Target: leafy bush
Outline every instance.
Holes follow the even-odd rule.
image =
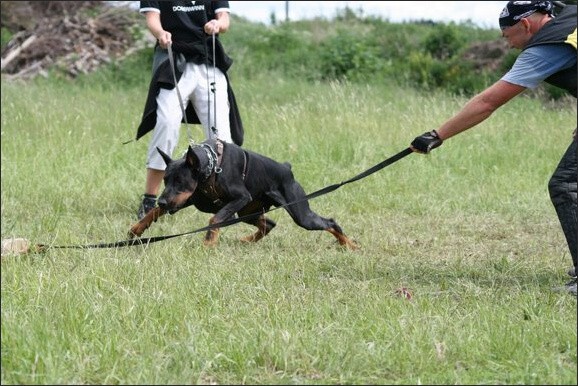
[[[428,21],[408,23],[394,23],[374,17],[363,17],[360,13],[348,8],[331,21],[323,19],[282,23],[270,26],[252,23],[244,19],[233,16],[232,31],[222,37],[229,54],[236,60],[235,71],[242,77],[252,77],[265,71],[281,74],[285,76],[325,81],[344,80],[355,82],[391,82],[408,84],[429,90],[446,89],[459,94],[470,94],[483,88],[494,71],[480,69],[461,57],[464,51],[479,41],[490,41],[499,36],[495,31],[481,29],[469,24],[445,24]]]
[[[437,60],[446,60],[455,57],[465,45],[465,40],[459,32],[458,28],[453,24],[447,25],[442,24],[432,31],[427,37],[424,42],[425,51]]]
[[[372,79],[376,74],[380,74],[384,66],[384,62],[383,58],[379,56],[379,48],[367,40],[362,39],[358,36],[346,30],[339,30],[337,36],[331,38],[322,44],[321,49],[321,79],[326,80],[340,80],[344,79],[354,81],[367,81]]]
[[[242,77],[253,77],[261,74],[265,71],[273,73],[277,72],[289,77],[309,77],[312,71],[317,74],[315,56],[311,54],[316,51],[311,32],[305,29],[295,28],[294,24],[286,23],[269,27],[262,24],[251,23],[243,19],[235,19],[232,24],[232,31],[221,36],[222,41],[228,54],[235,61],[234,70],[241,73]]]
[[[231,70],[234,77],[245,79],[260,77],[264,74],[285,79],[304,79],[310,81],[347,81],[359,83],[365,82],[410,85],[419,89],[430,91],[441,89],[457,94],[470,96],[480,91],[508,70],[519,53],[515,51],[506,51],[500,41],[499,31],[478,28],[470,23],[447,24],[428,21],[393,23],[380,18],[363,16],[361,12],[347,8],[332,20],[320,18],[286,22],[276,22],[271,25],[251,22],[233,14],[230,32],[221,36],[225,49],[235,62]],[[114,62],[104,68],[101,74],[83,78],[82,82],[92,82],[99,87],[121,87],[148,86],[152,53],[151,46],[137,52],[134,56],[121,62]],[[546,92],[541,93],[554,99],[565,93],[552,87],[546,87]],[[143,24],[142,31],[135,30],[130,33],[140,40],[147,32]],[[10,31],[2,30],[2,39],[8,38]]]

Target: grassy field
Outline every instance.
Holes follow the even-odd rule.
[[[521,97],[504,107],[482,125],[450,140],[427,156],[413,154],[377,173],[310,202],[316,213],[334,218],[361,247],[358,251],[342,250],[328,232],[308,232],[294,224],[284,210],[269,214],[279,225],[268,237],[253,245],[242,244],[238,239],[254,230],[242,223],[223,229],[219,246],[205,249],[199,233],[145,246],[111,249],[49,249],[47,253],[3,258],[1,274],[1,384],[577,384],[576,298],[550,289],[564,283],[571,259],[547,191],[547,180],[569,142],[576,123],[575,101],[562,109]],[[127,89],[46,82],[27,84],[1,82],[1,239],[15,236],[50,245],[78,245],[124,240],[135,214],[144,185],[144,163],[149,137],[123,145],[135,136],[148,86]],[[232,78],[245,125],[245,147],[292,164],[294,174],[308,192],[348,179],[406,148],[415,136],[434,128],[458,109],[466,99],[399,89],[385,85],[315,84],[264,76],[245,82]],[[190,231],[207,225],[209,216],[190,209],[162,218],[144,236],[164,235]],[[175,156],[186,150],[187,136],[185,127]],[[413,295],[409,300],[395,293],[403,286]],[[203,140],[199,126],[190,126],[197,141]]]

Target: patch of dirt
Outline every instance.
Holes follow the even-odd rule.
[[[495,72],[499,71],[503,60],[509,51],[508,43],[502,39],[492,41],[473,43],[465,52],[462,57],[466,61],[473,63],[475,69],[479,71],[484,70]]]
[[[1,73],[8,78],[30,78],[40,74],[46,76],[48,69],[55,66],[70,77],[93,71],[100,65],[117,59],[121,59],[144,47],[148,36],[143,29],[144,23],[142,16],[134,9],[128,7],[128,2],[117,2],[114,6],[105,1],[1,1],[0,6],[0,17],[3,39],[5,34],[12,33],[11,39],[2,49]]]

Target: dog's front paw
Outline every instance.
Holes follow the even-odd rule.
[[[135,237],[140,237],[144,232],[147,228],[147,226],[145,226],[140,222],[131,226],[131,227],[128,233],[128,237],[129,239],[133,239]]]
[[[218,228],[214,228],[216,229],[211,229],[206,232],[204,239],[204,245],[208,247],[212,247],[217,245],[220,232]]]
[[[152,223],[157,221],[159,217],[165,214],[166,210],[160,208],[160,207],[156,207],[150,211],[137,223],[131,226],[130,231],[129,229],[128,235],[129,239],[136,237],[140,237],[144,232],[144,231],[150,227]]]
[[[242,241],[240,242],[250,243],[254,243],[262,239],[265,235],[263,232],[259,231],[258,231],[253,234],[247,236],[240,239]]]
[[[255,236],[253,234],[245,237],[243,237],[239,240],[244,243],[253,243],[257,240],[255,240]]]

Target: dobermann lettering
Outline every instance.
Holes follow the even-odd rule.
[[[263,214],[273,206],[277,207],[288,204],[285,208],[296,224],[307,230],[325,230],[332,234],[342,246],[351,249],[357,249],[357,245],[343,233],[342,229],[334,220],[322,217],[311,210],[307,200],[298,201],[306,196],[304,189],[295,179],[289,163],[280,163],[263,155],[247,150],[236,145],[215,140],[207,140],[196,145],[190,146],[183,158],[175,160],[157,148],[167,165],[164,180],[164,189],[158,200],[158,206],[151,211],[141,220],[132,226],[129,232],[129,238],[141,236],[146,229],[161,216],[167,213],[172,214],[188,206],[192,205],[202,212],[215,214],[208,223],[211,225],[226,221],[236,214],[240,217],[246,217],[243,222],[256,226],[258,230],[253,234],[243,238],[244,242],[256,242],[266,236],[277,224]],[[208,246],[217,245],[220,230],[216,227],[208,230],[204,238],[204,244]]]

